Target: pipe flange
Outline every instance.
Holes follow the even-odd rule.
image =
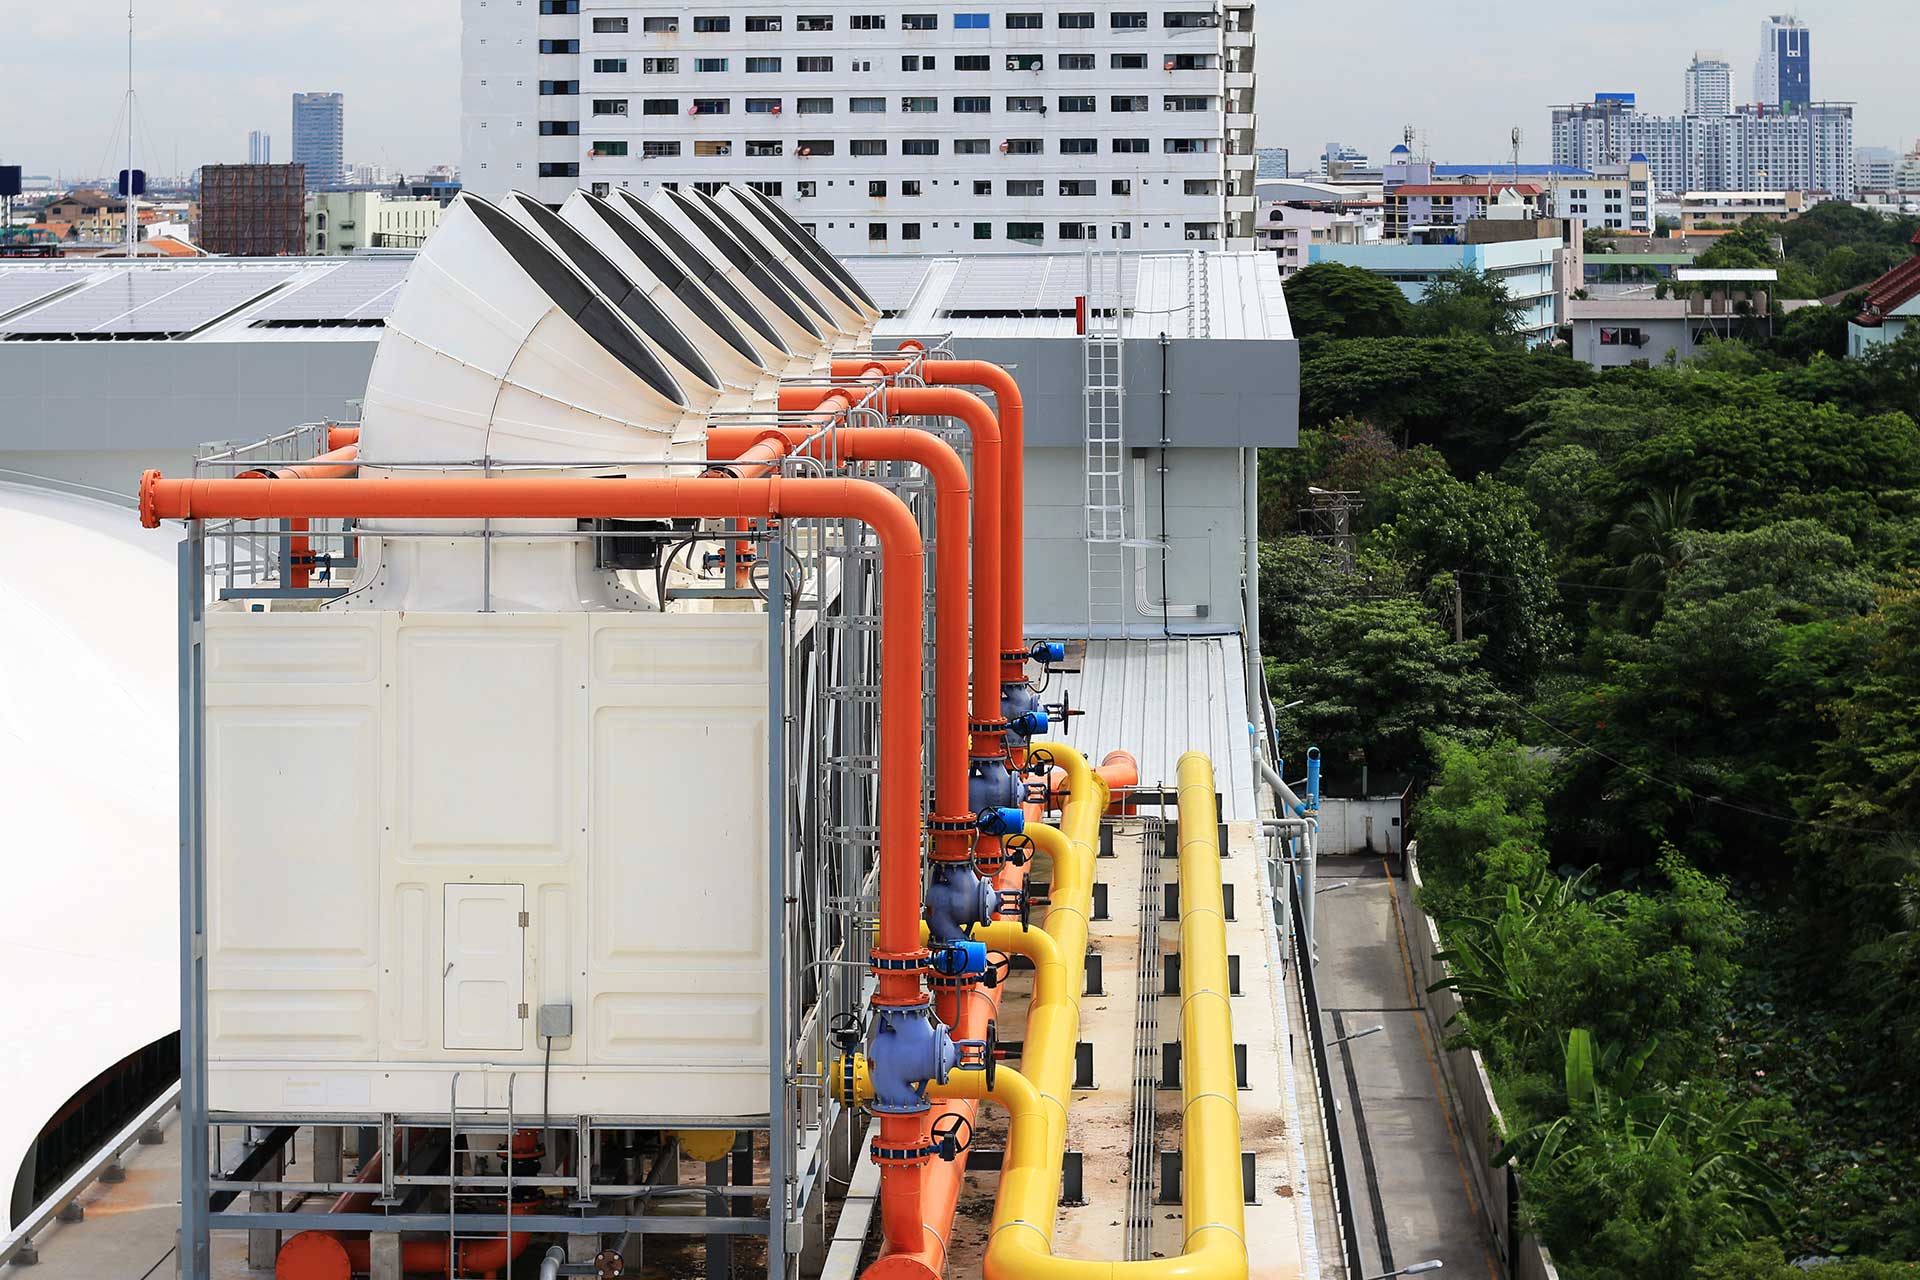
[[[972,834],[978,829],[977,817],[971,815],[963,817],[928,817],[925,828],[931,833],[938,834]]]
[[[1004,733],[1008,728],[1008,721],[1004,719],[977,721],[969,720],[969,733],[982,734]]]
[[[929,1143],[906,1147],[883,1146],[876,1138],[870,1148],[876,1165],[919,1165],[939,1152],[941,1144]]]
[[[869,967],[876,972],[920,972],[928,966],[929,953],[924,950],[916,952],[897,955],[874,953],[870,956]]]

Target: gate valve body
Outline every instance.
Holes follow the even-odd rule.
[[[959,1056],[947,1029],[934,1018],[930,1004],[878,1007],[867,1059],[873,1095],[870,1109],[878,1113],[913,1114],[929,1109],[925,1093],[928,1083],[945,1083]]]
[[[973,756],[969,760],[968,800],[970,810],[976,813],[989,808],[1011,808],[1017,804],[1015,782],[1003,756]]]
[[[939,945],[965,938],[973,926],[991,920],[997,901],[992,883],[981,877],[970,862],[937,862],[932,865],[932,873],[925,897],[929,936]]]

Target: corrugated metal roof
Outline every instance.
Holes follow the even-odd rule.
[[[1238,634],[1196,638],[1107,640],[1089,640],[1079,675],[1056,676],[1086,715],[1073,719],[1065,741],[1102,753],[1119,748],[1131,752],[1138,761],[1142,785],[1175,785],[1179,756],[1194,749],[1211,757],[1223,797],[1223,815],[1228,821],[1257,818],[1242,643]],[[1050,689],[1044,697],[1052,701],[1057,695]]]

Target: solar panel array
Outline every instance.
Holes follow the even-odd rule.
[[[243,270],[198,268],[178,270],[140,270],[111,272],[96,283],[0,324],[0,332],[19,334],[173,335],[191,332],[257,298],[295,274],[289,270]]]
[[[930,269],[930,264],[923,260],[866,258],[847,262],[847,267],[880,308],[895,312],[907,309]]]
[[[32,268],[28,269],[0,270],[0,316],[8,315],[76,284],[85,278],[80,272],[72,270]]]
[[[1083,259],[1071,257],[1036,256],[1031,258],[1006,257],[966,260],[942,299],[942,311],[952,314],[1051,312],[1072,312],[1076,298],[1088,292]],[[1124,306],[1131,306],[1138,274],[1138,259],[1130,256],[1121,259],[1120,297]]]
[[[315,280],[283,293],[251,317],[252,325],[319,324],[330,322],[372,322],[382,320],[391,312],[397,293],[411,264],[412,258],[374,258],[347,262]]]

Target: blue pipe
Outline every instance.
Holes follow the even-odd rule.
[[[1317,812],[1319,807],[1321,771],[1320,749],[1316,746],[1308,748],[1307,757],[1307,788],[1308,792],[1307,806],[1310,811]]]

